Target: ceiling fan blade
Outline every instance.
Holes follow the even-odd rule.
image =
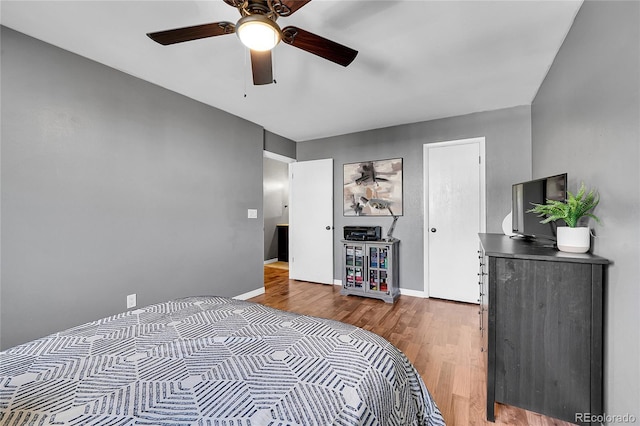
[[[146,35],[158,43],[164,45],[169,45],[182,42],[222,35],[227,34],[235,33],[235,25],[230,22],[222,21],[224,22],[219,22],[192,26],[168,30],[150,33]]]
[[[272,4],[274,9],[278,15],[283,16],[289,16],[305,5],[312,0],[273,0]]]
[[[353,61],[358,53],[358,51],[309,32],[293,26],[289,26],[282,29],[283,36],[282,40],[286,43],[333,62],[346,67]]]
[[[272,64],[272,60],[271,51],[257,51],[251,50],[251,61],[254,85],[263,85],[273,83]]]

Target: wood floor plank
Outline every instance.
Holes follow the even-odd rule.
[[[486,421],[485,413],[486,397],[486,377],[485,354],[480,351],[481,341],[478,319],[478,306],[469,304],[433,299],[423,299],[401,295],[394,305],[375,299],[341,295],[339,286],[310,283],[288,279],[288,270],[277,267],[264,266],[265,293],[250,300],[276,308],[302,314],[332,319],[355,325],[380,335],[402,350],[416,368],[439,407],[448,425],[478,425],[489,426],[495,424]],[[513,425],[568,426],[572,424],[514,407],[496,403],[496,425]]]

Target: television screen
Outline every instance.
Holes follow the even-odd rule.
[[[567,177],[567,173],[515,184],[512,187],[512,228],[514,233],[522,237],[539,239],[543,238],[552,240],[556,239],[555,225],[553,222],[545,224],[540,223],[543,218],[534,213],[526,212],[536,204],[544,204],[548,200],[554,200],[563,201],[566,199]]]

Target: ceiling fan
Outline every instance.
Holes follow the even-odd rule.
[[[239,10],[241,17],[236,24],[225,21],[154,32],[147,34],[151,39],[163,45],[167,45],[216,36],[236,33],[240,39],[250,50],[253,79],[255,86],[273,83],[272,60],[271,49],[281,41],[285,43],[346,67],[354,60],[358,52],[350,48],[294,26],[288,26],[281,29],[275,21],[280,17],[288,17],[312,0],[223,0],[229,5],[235,7]]]

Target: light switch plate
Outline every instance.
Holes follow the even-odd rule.
[[[254,218],[254,219],[258,217],[257,214],[257,209],[248,209],[248,218]]]
[[[137,299],[136,294],[129,294],[131,295],[127,295],[127,300],[126,298],[127,304],[127,309],[135,307],[137,303]]]

